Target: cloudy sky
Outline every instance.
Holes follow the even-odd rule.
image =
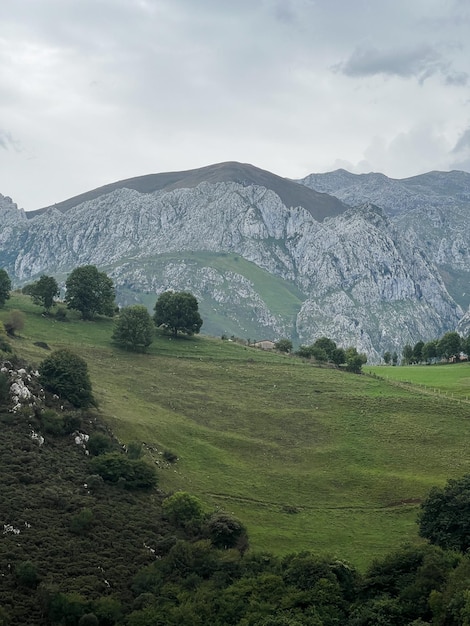
[[[470,169],[470,3],[466,0],[186,0],[0,0],[0,192],[27,210],[42,207],[110,182],[147,173],[189,169],[228,160],[244,161],[286,177],[297,178],[342,167],[358,173],[378,170],[398,179],[431,170]]]

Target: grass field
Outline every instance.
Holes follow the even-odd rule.
[[[68,323],[46,318],[26,297],[14,295],[0,315],[3,320],[14,307],[27,312],[25,328],[14,342],[15,351],[37,364],[49,353],[33,344],[38,341],[46,341],[53,350],[67,345],[87,360],[100,410],[122,441],[143,440],[153,451],[148,454],[155,457],[168,448],[177,454],[180,461],[160,471],[160,486],[166,491],[182,489],[199,496],[208,508],[220,507],[240,517],[248,527],[252,547],[282,553],[306,549],[335,555],[363,568],[376,556],[382,556],[403,543],[418,541],[415,520],[419,503],[433,485],[443,485],[447,479],[470,472],[468,449],[470,405],[411,385],[399,385],[371,376],[359,376],[325,368],[318,368],[297,358],[267,353],[225,341],[200,337],[174,339],[158,335],[147,355],[125,353],[111,346],[112,320],[82,322],[71,314]],[[389,370],[394,374],[407,368],[374,368],[374,374]],[[434,368],[409,368],[431,373]],[[457,368],[444,367],[445,372],[457,372]]]
[[[394,367],[388,366],[368,366],[364,367],[364,371],[375,375],[390,381],[396,381],[416,386],[429,393],[446,395],[450,398],[457,400],[470,401],[470,362],[461,362],[461,363],[437,365],[415,365]]]

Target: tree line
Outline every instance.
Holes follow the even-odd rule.
[[[407,365],[424,363],[429,364],[434,363],[439,360],[458,362],[462,353],[469,357],[470,355],[470,334],[465,338],[455,331],[448,331],[440,338],[431,340],[427,342],[419,341],[413,346],[407,343],[402,350],[402,364]],[[386,351],[383,356],[384,363],[387,365],[397,365],[398,361],[398,353]]]

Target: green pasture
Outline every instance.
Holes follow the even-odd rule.
[[[174,451],[180,459],[173,465],[161,464],[160,485],[164,491],[186,490],[200,497],[209,511],[217,506],[240,517],[248,527],[252,547],[282,554],[306,549],[335,555],[363,568],[375,557],[383,556],[404,543],[419,541],[415,521],[419,503],[433,485],[443,485],[447,479],[469,472],[468,437],[470,433],[470,405],[408,385],[398,385],[374,376],[360,376],[328,368],[318,368],[295,357],[267,353],[226,341],[200,337],[175,339],[159,334],[147,354],[124,353],[111,345],[112,320],[82,321],[69,314],[69,321],[59,322],[45,316],[26,297],[15,295],[0,312],[2,320],[13,307],[26,311],[26,323],[20,337],[13,341],[15,350],[37,365],[48,353],[33,342],[44,341],[53,349],[68,346],[87,360],[100,410],[122,442],[145,441],[149,457],[161,462],[164,449]],[[394,372],[406,368],[388,368]]]
[[[364,371],[375,375],[390,381],[396,381],[414,386],[420,387],[423,391],[439,395],[446,395],[450,398],[465,401],[470,401],[470,363],[465,361],[460,363],[439,364],[431,365],[387,366],[365,366]]]

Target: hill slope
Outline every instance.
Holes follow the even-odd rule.
[[[36,364],[48,353],[34,344],[38,341],[47,342],[52,349],[67,346],[87,359],[103,417],[109,422],[122,442],[144,441],[152,458],[159,459],[166,448],[179,456],[177,466],[160,469],[160,484],[164,490],[185,489],[200,496],[209,508],[220,507],[237,515],[247,524],[253,547],[281,552],[306,549],[337,554],[361,566],[405,541],[418,539],[414,521],[418,503],[433,485],[470,471],[467,449],[469,430],[467,405],[409,388],[392,386],[381,380],[313,366],[296,358],[270,354],[224,341],[202,338],[174,340],[159,335],[148,355],[134,355],[111,348],[112,321],[102,319],[92,323],[72,320],[63,323],[41,316],[41,309],[30,304],[26,297],[14,297],[7,308],[23,308],[28,314],[22,336],[14,341],[15,350]],[[0,312],[0,320],[8,314],[8,309]]]

